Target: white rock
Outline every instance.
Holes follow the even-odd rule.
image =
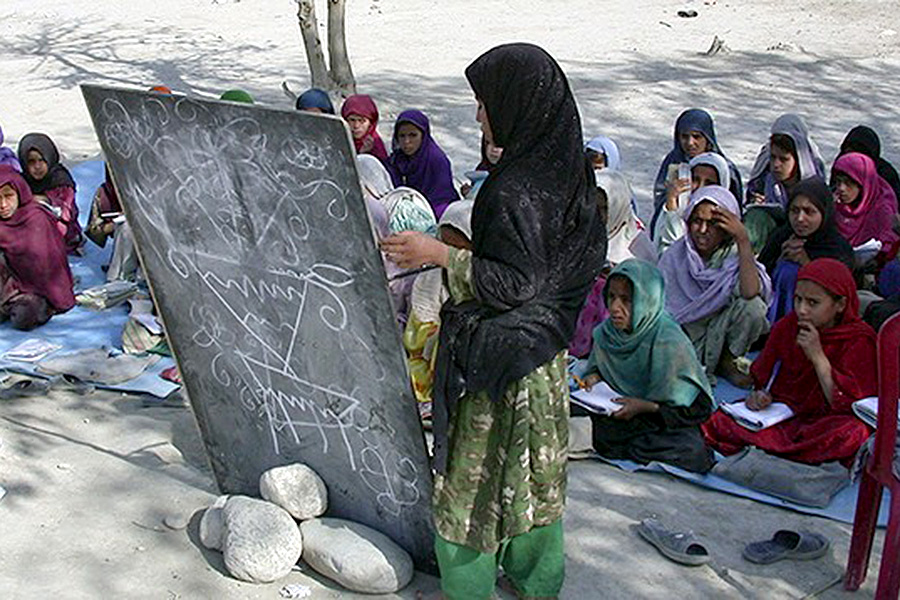
[[[333,580],[349,590],[365,593],[378,594],[394,593],[403,588],[410,582],[414,574],[413,562],[408,553],[384,534],[358,523],[334,518],[305,520],[300,526],[304,541],[302,559],[319,573]]]
[[[210,507],[206,509],[200,521],[199,528],[200,541],[206,548],[221,551],[224,533],[224,525],[222,511],[229,497],[230,496],[224,495],[218,497],[214,503]]]
[[[267,471],[260,477],[260,493],[263,498],[278,505],[288,511],[295,519],[302,520],[314,518],[324,514],[327,508],[327,489],[323,481],[313,469],[300,463],[273,468]]]
[[[231,496],[222,510],[225,531],[222,548],[227,569],[235,578],[254,583],[268,583],[286,576],[300,558],[303,544],[299,528],[289,513],[276,505],[262,500],[241,496]]]

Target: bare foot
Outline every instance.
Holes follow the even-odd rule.
[[[736,387],[744,389],[750,389],[753,385],[753,378],[748,374],[743,372],[737,368],[734,355],[727,349],[723,351],[717,370],[718,374],[726,378],[730,383]]]

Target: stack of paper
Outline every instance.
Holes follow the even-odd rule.
[[[738,424],[752,431],[759,431],[767,428],[789,419],[794,416],[793,411],[786,404],[778,402],[774,402],[764,409],[756,411],[749,409],[744,401],[728,404],[721,404],[720,409],[733,417]]]
[[[609,385],[604,382],[598,382],[589,390],[580,389],[571,393],[571,398],[573,402],[592,412],[603,415],[609,415],[621,409],[623,405],[613,400],[622,396],[615,392]]]
[[[80,305],[97,310],[101,310],[115,306],[125,301],[138,290],[138,286],[135,282],[121,281],[115,281],[85,290],[75,298]]]
[[[61,345],[36,338],[31,338],[17,345],[3,354],[3,359],[27,362],[36,362],[62,347]]]

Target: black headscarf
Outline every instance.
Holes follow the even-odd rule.
[[[811,260],[819,258],[834,258],[846,264],[852,271],[854,267],[853,248],[838,231],[834,220],[835,210],[832,192],[826,183],[816,176],[799,182],[791,188],[787,209],[788,213],[793,202],[800,195],[804,196],[812,202],[823,216],[822,225],[804,241],[804,249]],[[782,246],[794,233],[789,221],[772,233],[759,256],[759,260],[766,268],[770,274],[774,273],[776,263],[781,256]]]
[[[30,133],[23,137],[18,146],[18,155],[23,171],[23,175],[33,194],[45,194],[48,190],[65,186],[75,189],[76,185],[68,170],[61,164],[58,150],[49,136],[39,133]],[[39,152],[47,164],[48,172],[40,181],[32,178],[27,169],[27,156],[32,149]]]
[[[841,145],[839,156],[853,152],[858,152],[869,156],[876,164],[878,175],[885,179],[894,191],[898,201],[898,207],[900,207],[900,176],[891,163],[881,157],[881,144],[877,133],[872,129],[863,125],[859,125],[850,130]]]
[[[479,191],[472,213],[473,243],[472,275],[477,300],[456,305],[448,301],[442,309],[434,395],[435,468],[445,469],[447,424],[457,400],[464,394],[485,391],[497,401],[511,383],[527,375],[566,348],[587,292],[603,266],[606,250],[605,226],[599,215],[591,165],[584,155],[580,117],[565,75],[554,59],[541,48],[528,44],[508,44],[489,50],[468,67],[465,74],[478,99],[484,104],[495,143],[505,151]]]

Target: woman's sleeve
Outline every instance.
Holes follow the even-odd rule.
[[[60,221],[67,224],[77,218],[77,210],[75,206],[75,190],[69,186],[61,186],[47,190],[46,195],[51,204],[61,210],[59,218]]]
[[[528,206],[498,216],[502,219],[509,219],[512,223],[495,231],[492,242],[496,248],[504,248],[503,257],[498,253],[472,258],[473,270],[477,272],[477,277],[473,276],[472,292],[483,305],[499,311],[505,311],[524,305],[535,298],[542,284],[548,277],[549,269],[558,266],[547,264],[540,230],[533,227],[540,217]],[[522,235],[530,235],[525,240]]]
[[[452,301],[456,304],[475,299],[475,296],[472,273],[472,251],[466,250],[451,247],[449,250],[449,258],[448,265],[446,269],[447,277],[447,282]]]
[[[877,353],[874,338],[863,336],[848,344],[839,359],[830,361],[832,370],[833,388],[831,406],[833,412],[844,414],[852,414],[852,403],[866,397],[877,395]]]
[[[444,153],[442,164],[443,162],[443,177],[445,178],[448,190],[452,195],[446,199],[452,201],[459,199],[459,194],[454,183],[451,163],[448,157]]]
[[[657,242],[659,256],[670,246],[686,234],[686,230],[685,223],[680,211],[669,211],[664,205],[659,214],[654,234],[654,238]]]
[[[787,322],[778,321],[773,327],[761,353],[753,362],[750,369],[750,374],[753,380],[755,389],[762,389],[766,386],[773,371],[776,363],[779,359],[778,355],[780,348],[784,347],[788,336],[787,328]]]

